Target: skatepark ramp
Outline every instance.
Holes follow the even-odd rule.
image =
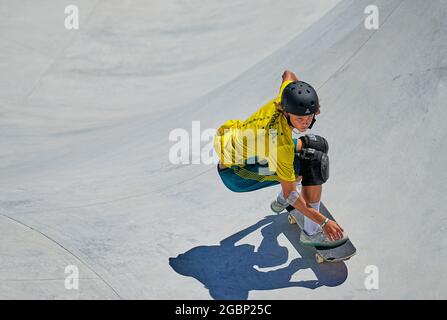
[[[163,75],[148,81],[155,86],[146,90],[144,60],[149,57],[139,55],[145,28],[102,30],[101,25],[114,25],[112,13],[120,10],[118,2],[92,4],[91,12],[105,10],[106,14],[90,21],[88,31],[69,40],[57,54],[49,50],[28,56],[5,35],[0,40],[8,50],[2,50],[3,58],[18,66],[23,59],[32,66],[14,71],[17,80],[39,73],[35,81],[10,85],[6,76],[0,76],[5,89],[0,95],[0,234],[0,298],[210,299],[352,299],[447,298],[447,284],[443,272],[447,257],[445,198],[447,179],[447,132],[444,125],[447,120],[447,3],[442,0],[377,0],[374,4],[379,10],[379,29],[365,28],[365,9],[371,1],[347,0],[326,5],[323,16],[314,17],[306,30],[293,29],[294,37],[283,36],[274,48],[253,53],[255,60],[246,59],[250,47],[237,52],[246,58],[231,65],[214,66],[212,56],[173,62],[153,71]],[[273,215],[268,206],[280,187],[242,194],[232,193],[223,186],[217,174],[215,164],[206,162],[213,130],[228,119],[244,119],[277,94],[284,69],[291,70],[318,90],[322,110],[312,131],[327,138],[330,146],[330,178],[323,188],[323,202],[349,234],[359,253],[346,263],[316,265],[310,249],[300,248],[296,232],[284,215]],[[184,164],[172,163],[174,137],[183,136],[189,148]],[[226,19],[216,14],[214,28],[230,29],[239,22]],[[66,289],[66,277],[74,274],[79,274],[79,289]],[[176,69],[181,63],[199,68],[191,78]],[[215,73],[243,65],[238,73],[215,80]],[[372,269],[377,277],[377,286],[373,291],[365,285]],[[158,25],[161,36],[170,37],[173,31]],[[198,37],[193,26],[184,32]],[[202,94],[196,87],[208,82]],[[260,38],[250,46],[259,46],[264,41]],[[298,23],[290,16],[285,24]],[[188,26],[194,20],[182,20]],[[134,12],[126,18],[136,19]]]

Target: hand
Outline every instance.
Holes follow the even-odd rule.
[[[282,76],[283,82],[288,80],[297,81],[298,79],[296,75],[292,72],[288,70],[285,70]]]
[[[330,220],[329,220],[325,227],[323,231],[327,234],[330,240],[333,241],[339,240],[343,238],[343,234],[344,230],[339,226],[337,222]]]

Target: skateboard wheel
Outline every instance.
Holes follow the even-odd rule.
[[[290,215],[288,215],[288,220],[290,224],[296,224],[296,222],[295,218]]]
[[[317,254],[315,255],[316,261],[319,265],[320,264],[324,262],[323,256],[322,258],[319,254]]]

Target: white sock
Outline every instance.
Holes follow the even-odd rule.
[[[280,204],[285,206],[288,205],[283,193],[283,191],[281,190],[277,197],[277,200]],[[296,183],[297,191],[300,195],[302,188],[301,181]]]
[[[304,216],[304,231],[309,235],[313,235],[321,231],[321,228],[319,224]],[[321,201],[314,203],[309,203],[310,206],[314,209],[319,212]]]

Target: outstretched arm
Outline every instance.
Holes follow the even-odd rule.
[[[321,225],[327,219],[324,215],[314,209],[304,200],[302,195],[298,194],[296,188],[296,183],[287,181],[280,179],[282,189],[285,199],[288,199],[288,203],[289,201],[293,201],[292,206],[299,211],[304,215],[313,221]],[[324,226],[324,230],[331,240],[337,240],[342,238],[343,234],[343,230],[335,221],[329,220],[327,224]],[[294,193],[294,195],[291,194]]]
[[[280,179],[282,189],[285,199],[288,199],[291,193],[294,192],[298,196],[295,200],[292,206],[298,210],[310,219],[320,225],[325,221],[326,217],[319,212],[314,209],[309,205],[306,202],[301,195],[297,193],[296,184],[295,182],[291,182]]]

